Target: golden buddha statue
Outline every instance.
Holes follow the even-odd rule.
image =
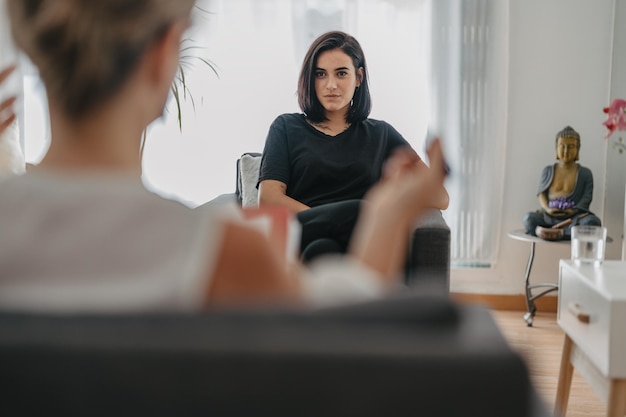
[[[557,134],[555,142],[556,158],[557,162],[544,168],[541,175],[537,195],[540,209],[526,214],[523,219],[524,227],[527,233],[536,236],[536,226],[550,228],[566,220],[571,219],[564,228],[563,239],[569,239],[571,227],[577,225],[601,225],[601,220],[590,211],[590,206],[593,194],[593,176],[591,170],[578,164],[580,147],[580,135],[571,126],[567,126]]]

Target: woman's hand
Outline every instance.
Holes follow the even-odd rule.
[[[368,192],[350,244],[350,253],[374,271],[378,273],[388,282],[396,278],[405,258],[409,233],[416,219],[426,209],[432,207],[431,198],[442,190],[445,176],[445,166],[440,142],[437,139],[429,149],[430,168],[423,163],[415,163],[410,154],[402,151],[393,155],[385,169],[384,177]]]
[[[421,160],[415,151],[409,147],[401,147],[395,149],[389,158],[385,162],[383,167],[382,178],[384,180],[396,178],[412,168]]]
[[[4,133],[4,132],[11,124],[15,120],[16,116],[13,109],[13,106],[17,98],[13,96],[8,98],[4,99],[0,102],[0,134]],[[15,66],[10,66],[5,68],[0,71],[0,87],[15,69]]]
[[[436,151],[431,147],[428,152],[431,168],[426,165],[412,148],[406,147],[396,149],[389,159],[387,160],[383,169],[383,180],[394,180],[409,172],[428,172],[428,170],[433,169],[432,164],[433,158],[440,158],[445,170],[445,162],[443,159],[443,153],[440,141],[436,139]],[[449,196],[442,182],[441,186],[431,192],[423,195],[425,207],[436,208],[442,210],[447,209],[449,204]],[[435,151],[437,155],[432,154]]]

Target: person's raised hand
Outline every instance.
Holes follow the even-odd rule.
[[[408,170],[415,168],[415,165],[422,161],[416,153],[411,147],[401,147],[395,149],[389,158],[384,163],[382,175],[383,180],[392,179],[396,178]]]
[[[438,198],[444,188],[445,170],[445,163],[440,140],[434,140],[428,151],[430,166],[428,166],[421,161],[415,161],[410,152],[399,150],[390,157],[384,169],[383,178],[367,195],[366,199],[375,205],[384,206],[386,210],[391,210],[399,216],[413,219],[421,213],[423,209],[433,207],[433,199]]]
[[[13,106],[16,100],[16,96],[11,96],[11,97],[4,99],[0,102],[0,135],[11,125],[11,123],[15,120],[16,116],[13,109]],[[7,80],[11,73],[15,70],[15,66],[10,66],[5,68],[0,71],[0,87]]]

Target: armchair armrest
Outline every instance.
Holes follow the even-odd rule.
[[[409,252],[405,272],[405,283],[410,287],[418,287],[443,295],[449,294],[450,265],[450,229],[442,215],[441,210],[433,209],[425,213],[415,224],[415,229],[411,236],[409,244]]]
[[[236,193],[223,193],[203,204],[197,207],[210,206],[220,204],[233,204],[240,205],[240,201]]]

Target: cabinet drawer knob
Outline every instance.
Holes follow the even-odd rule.
[[[574,315],[580,322],[588,324],[590,321],[590,314],[585,312],[580,306],[580,305],[574,302],[570,302],[568,305],[568,309],[570,313]]]

